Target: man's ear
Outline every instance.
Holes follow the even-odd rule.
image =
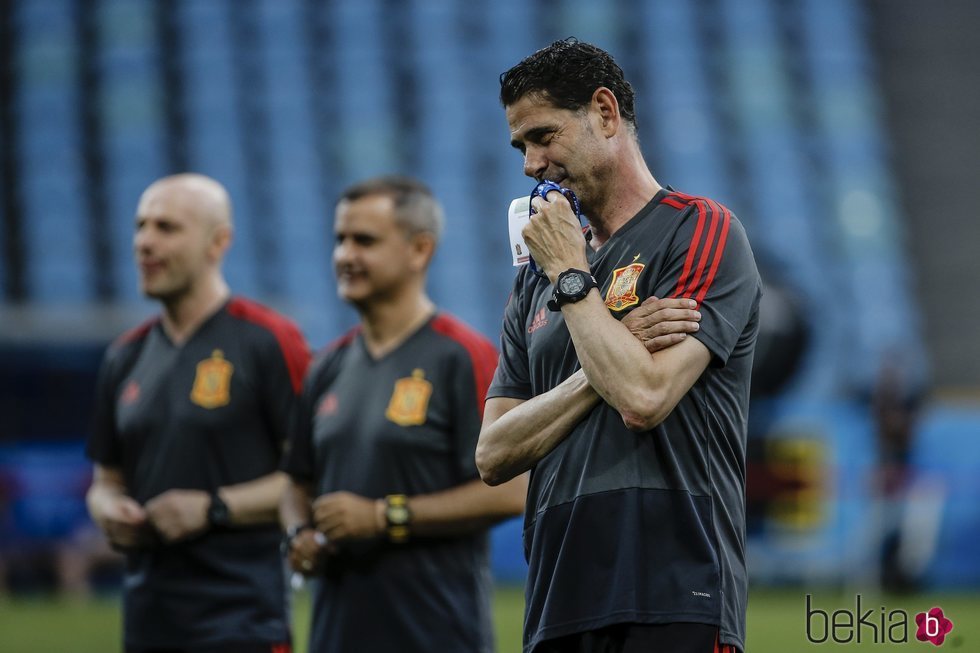
[[[233,237],[233,232],[231,227],[226,224],[219,224],[213,228],[208,250],[211,258],[217,262],[221,261],[231,245]]]
[[[622,124],[622,119],[619,110],[618,100],[613,92],[606,87],[599,87],[594,92],[592,98],[592,107],[598,116],[600,131],[607,137],[612,137],[618,132]]]
[[[412,268],[417,271],[425,271],[428,267],[434,255],[436,247],[436,239],[433,234],[426,232],[421,232],[411,236]]]

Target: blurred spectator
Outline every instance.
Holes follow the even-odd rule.
[[[798,290],[786,280],[786,275],[776,272],[764,264],[764,258],[756,254],[763,283],[763,295],[760,302],[759,331],[753,364],[751,388],[751,399],[771,398],[781,393],[799,370],[810,343],[810,327],[805,318],[802,298]]]
[[[874,426],[877,452],[875,482],[875,492],[878,508],[880,534],[879,564],[880,584],[885,591],[906,592],[918,590],[922,568],[934,545],[934,537],[922,539],[924,524],[912,524],[908,518],[913,499],[921,499],[923,486],[918,484],[911,460],[915,437],[924,399],[924,388],[910,377],[909,369],[900,353],[892,352],[885,356],[871,392],[870,405]],[[918,546],[912,546],[911,528],[919,528]]]
[[[90,467],[84,460],[79,442],[6,443],[0,449],[0,593],[32,594],[53,592],[72,598],[85,598],[102,584],[116,585],[123,558],[111,550],[94,528],[85,510],[84,495],[91,479]]]

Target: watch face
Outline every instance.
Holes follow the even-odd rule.
[[[394,505],[388,507],[386,517],[390,524],[395,525],[402,525],[407,523],[409,519],[409,512],[407,506],[400,506]]]
[[[585,286],[585,282],[581,274],[573,274],[563,277],[559,284],[559,289],[563,294],[570,295],[574,295],[582,291]]]
[[[208,519],[211,524],[218,526],[222,526],[227,525],[230,521],[230,512],[226,504],[220,499],[212,502],[208,510]]]

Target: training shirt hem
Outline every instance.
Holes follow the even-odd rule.
[[[191,650],[202,649],[213,646],[250,645],[267,644],[271,647],[278,644],[282,644],[290,641],[290,634],[285,631],[279,637],[258,636],[249,638],[240,636],[228,637],[224,636],[188,641],[180,641],[152,642],[136,640],[128,637],[124,639],[124,649],[149,650],[178,648]]]
[[[486,399],[497,398],[510,398],[524,400],[528,400],[533,397],[526,388],[521,388],[514,386],[501,386],[491,387],[486,396]]]
[[[608,626],[624,623],[633,623],[654,625],[685,622],[690,623],[699,623],[720,627],[717,615],[702,613],[644,613],[633,611],[620,611],[599,617],[573,621],[547,627],[538,631],[533,639],[524,645],[523,653],[532,653],[537,646],[549,640],[578,633],[595,630]]]
[[[719,644],[726,646],[730,646],[734,647],[739,651],[744,651],[745,649],[743,641],[735,634],[729,631],[720,628],[719,633]]]

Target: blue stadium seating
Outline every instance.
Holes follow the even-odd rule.
[[[637,116],[644,150],[660,182],[690,194],[710,196],[730,205],[733,196],[728,186],[724,167],[725,145],[719,116],[713,109],[713,103],[721,101],[722,89],[713,88],[708,76],[708,51],[699,47],[698,20],[691,3],[641,3],[639,18],[647,25],[657,25],[670,31],[672,39],[640,38],[640,80],[648,92],[638,98]]]
[[[79,305],[94,299],[95,291],[90,231],[85,209],[86,190],[84,186],[80,147],[82,139],[77,111],[79,101],[76,30],[69,11],[72,2],[20,3],[16,8],[16,23],[21,31],[22,45],[18,54],[18,75],[24,82],[15,102],[18,124],[17,160],[23,182],[18,191],[22,210],[23,239],[27,264],[26,279],[28,298],[41,304]]]
[[[866,474],[871,454],[870,427],[855,405],[837,401],[853,389],[868,387],[880,361],[897,342],[924,370],[924,353],[909,275],[867,29],[867,7],[852,0],[721,0],[705,3],[633,0],[502,0],[469,4],[448,0],[365,0],[325,3],[302,0],[179,0],[170,4],[143,0],[35,0],[11,4],[17,37],[15,94],[9,101],[18,122],[14,141],[0,144],[13,150],[20,184],[1,193],[17,193],[22,216],[0,215],[22,226],[28,303],[59,308],[94,304],[100,279],[111,281],[109,300],[118,306],[140,306],[131,251],[134,208],[145,185],[171,170],[173,146],[183,146],[187,167],[215,177],[227,186],[235,203],[236,239],[225,268],[233,290],[286,309],[318,348],[357,319],[335,296],[331,265],[333,202],[341,187],[366,177],[395,172],[414,174],[430,184],[446,206],[447,228],[430,276],[431,294],[438,303],[494,338],[512,278],[504,222],[509,200],[530,190],[519,154],[507,146],[507,124],[498,100],[497,75],[540,46],[571,33],[611,50],[636,84],[641,145],[657,179],[682,191],[714,197],[734,209],[746,226],[760,260],[774,259],[778,277],[800,290],[815,340],[784,407],[783,424],[812,428],[836,453],[847,453],[847,474]],[[862,518],[861,498],[843,503],[824,534],[801,552],[775,539],[754,550],[779,568],[829,569]],[[919,460],[949,473],[954,491],[976,494],[965,469],[938,459],[945,443],[974,436],[975,415],[931,415]],[[952,555],[934,566],[938,582],[956,583],[958,563],[974,559],[957,535],[978,533],[976,509],[961,502],[948,507],[960,528],[944,523],[941,546]],[[91,215],[92,160],[104,165],[105,215]],[[83,132],[82,105],[92,99],[100,130],[97,142]],[[164,43],[159,18],[173,10],[176,41]],[[79,21],[88,7],[95,38],[85,51]],[[521,527],[512,521],[494,535],[512,542]],[[187,135],[176,145],[169,127],[175,115]],[[498,568],[518,579],[524,568],[497,560]],[[92,69],[99,85],[83,89],[83,72]],[[860,492],[850,479],[840,479],[840,492]],[[976,461],[976,452],[963,444],[964,460]]]
[[[867,18],[856,4],[840,0],[808,0],[802,4],[806,67],[813,84],[812,94],[821,135],[817,143],[821,156],[829,163],[830,173],[824,190],[836,200],[826,224],[839,248],[835,253],[849,283],[843,290],[851,293],[851,301],[862,308],[858,327],[849,342],[855,343],[843,352],[848,363],[840,368],[846,375],[842,382],[849,385],[867,386],[886,352],[897,347],[909,351],[920,376],[926,374],[919,322],[911,305],[908,271],[899,261],[902,244],[896,217],[895,195],[886,168],[886,156],[880,110],[875,101],[869,47],[861,27]]]

